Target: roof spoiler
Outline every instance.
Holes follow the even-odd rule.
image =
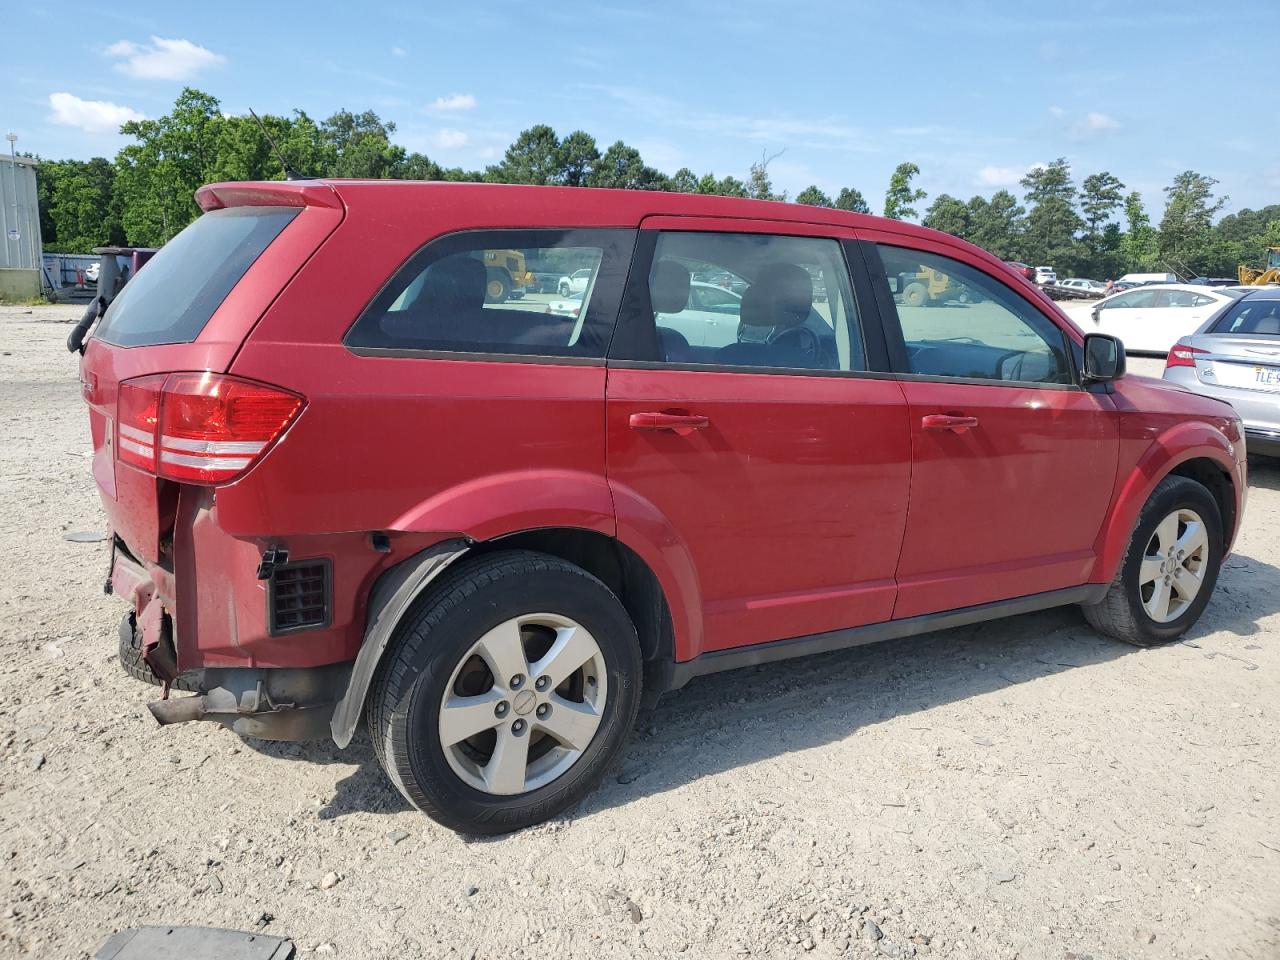
[[[318,181],[264,181],[260,182],[231,182],[206,185],[196,190],[195,201],[204,212],[238,206],[291,206],[295,207],[314,206],[341,209],[343,205],[337,193],[330,184]]]

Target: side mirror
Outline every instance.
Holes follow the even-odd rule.
[[[1125,351],[1122,342],[1116,337],[1099,333],[1087,333],[1084,339],[1084,378],[1086,382],[1111,382],[1125,375],[1126,369]]]

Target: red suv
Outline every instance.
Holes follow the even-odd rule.
[[[1032,285],[976,246],[910,224],[806,206],[665,193],[434,183],[310,181],[209,185],[196,196],[205,213],[140,270],[84,339],[81,377],[90,412],[94,471],[113,533],[108,588],[129,603],[120,644],[134,671],[168,686],[150,709],[162,723],[206,719],[258,738],[351,740],[362,718],[390,778],[412,803],[445,825],[476,834],[508,831],[558,814],[585,794],[619,752],[640,706],[702,674],[1073,603],[1100,632],[1143,645],[1176,638],[1194,624],[1207,603],[1244,508],[1246,454],[1239,421],[1228,405],[1125,372],[1118,340],[1080,332]],[[575,310],[551,309],[558,292],[503,302],[486,298],[486,251],[519,252],[531,272],[587,278]],[[727,275],[742,292],[707,302],[696,277]],[[927,280],[932,296],[922,305],[905,304],[902,290]],[[168,698],[169,684],[197,695]]]

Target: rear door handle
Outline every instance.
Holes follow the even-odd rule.
[[[978,417],[947,414],[935,414],[922,417],[921,425],[924,430],[937,431],[949,430],[955,433],[962,433],[979,425]]]
[[[677,414],[658,412],[632,413],[629,418],[629,425],[632,430],[641,431],[670,431],[682,436],[688,435],[694,431],[708,427],[710,423],[708,416],[689,414]]]

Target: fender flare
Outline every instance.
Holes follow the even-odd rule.
[[[332,737],[338,747],[345,748],[350,744],[360,720],[371,683],[396,626],[413,601],[450,565],[470,549],[470,542],[456,538],[427,548],[383,574],[376,583],[370,597],[368,622],[363,643],[354,662],[345,693],[335,707],[330,723]]]
[[[1176,425],[1155,438],[1125,478],[1118,478],[1113,506],[1095,544],[1095,555],[1099,558],[1090,582],[1106,583],[1113,579],[1124,556],[1141,510],[1158,484],[1182,464],[1195,459],[1210,459],[1232,478],[1233,487],[1239,484],[1233,445],[1221,432],[1201,421],[1188,421]]]

